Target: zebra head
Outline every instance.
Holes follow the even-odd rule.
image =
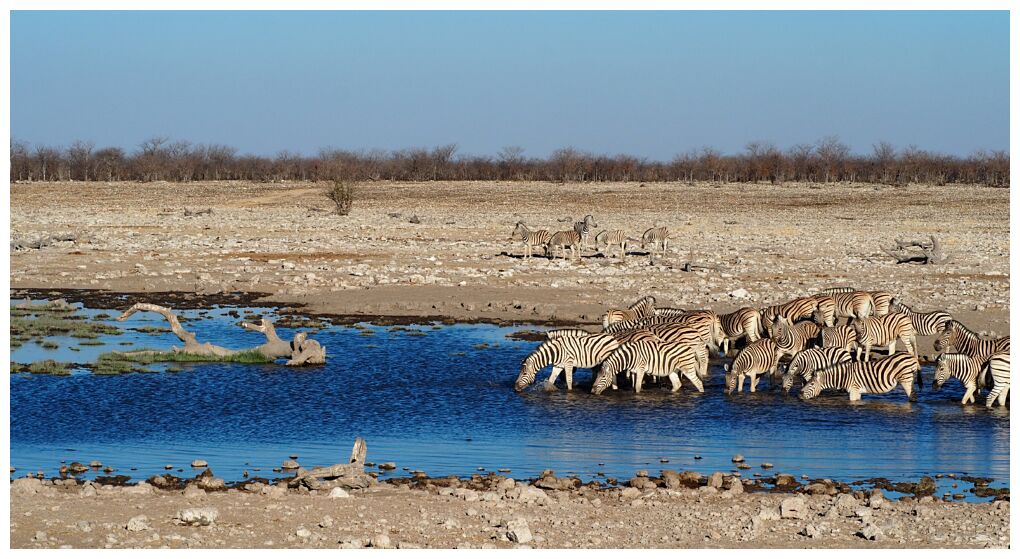
[[[519,221],[516,224],[511,236],[511,239],[526,239],[527,234],[529,230],[524,224],[524,223]]]
[[[725,390],[727,395],[731,395],[736,389],[737,376],[735,372],[734,373],[730,364],[724,364],[725,378]]]
[[[595,395],[599,395],[607,389],[612,383],[615,373],[607,372],[604,367],[603,370],[600,370],[594,381],[590,392]]]
[[[589,215],[586,215],[583,221],[589,228],[597,228],[598,226],[593,217],[591,214],[587,214]]]
[[[805,384],[800,391],[799,398],[803,400],[811,399],[819,395],[822,390],[820,375],[814,375],[812,379]]]
[[[538,368],[534,359],[524,359],[522,363],[521,369],[514,386],[514,392],[520,392],[533,383],[536,377]]]
[[[939,391],[944,383],[951,377],[951,370],[950,363],[955,359],[948,354],[942,354],[937,357],[936,363],[934,379],[932,387],[934,391]]]
[[[863,318],[853,318],[849,324],[855,333],[856,334],[859,345],[864,346],[869,345],[868,342],[867,330],[865,326]]]
[[[955,335],[956,331],[953,320],[946,323],[946,324],[944,329],[934,341],[934,349],[939,352],[945,351],[951,346],[955,345]]]
[[[792,389],[796,377],[797,376],[788,372],[782,376],[782,390],[788,395]]]

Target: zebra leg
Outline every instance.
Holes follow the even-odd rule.
[[[865,345],[865,354],[864,361],[869,361],[870,359],[870,354],[871,346],[872,345],[869,344]]]
[[[640,370],[635,373],[635,378],[634,387],[635,393],[640,393],[643,381],[644,371]]]
[[[572,390],[572,382],[573,366],[568,365],[564,368],[566,383],[567,390]]]
[[[1009,389],[1009,385],[1010,384],[1006,383],[1002,385],[1001,391],[998,396],[998,404],[1002,407],[1006,406],[1006,402],[1008,395]]]
[[[697,375],[698,374],[693,374],[689,371],[685,371],[684,376],[689,379],[698,391],[700,393],[704,393],[704,385],[701,380]]]
[[[961,401],[961,404],[971,403],[975,401],[974,393],[976,392],[976,385],[972,384],[968,384],[966,387],[967,389]],[[988,399],[993,399],[990,394]]]
[[[888,348],[887,355],[891,355],[895,353],[896,345],[896,340],[894,340],[889,344]],[[908,349],[911,346],[907,345]]]
[[[917,397],[916,392],[913,391],[913,387],[914,379],[913,374],[909,379],[905,380],[900,383],[908,397],[908,401],[916,401]]]
[[[681,382],[679,377],[676,372],[671,372],[668,376],[672,386],[671,391],[672,393],[678,392],[681,388]]]
[[[736,391],[737,393],[741,393],[743,389],[743,385],[745,376],[744,374],[739,374],[737,377],[737,384]]]
[[[548,380],[548,384],[555,387],[556,380],[558,380],[560,373],[563,369],[559,367],[554,366],[551,371],[550,376]]]
[[[749,376],[749,390],[751,393],[755,393],[758,380],[758,378],[756,374],[751,373],[747,376]]]
[[[861,393],[859,389],[850,388],[849,393],[849,401],[861,401]]]

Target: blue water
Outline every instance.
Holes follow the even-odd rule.
[[[954,381],[937,394],[923,389],[917,402],[909,402],[901,391],[852,403],[836,392],[807,402],[769,390],[729,397],[723,394],[721,363],[715,363],[704,395],[685,388],[679,395],[652,388],[637,395],[623,389],[596,397],[587,393],[588,371],[579,371],[580,389],[547,391],[537,386],[519,395],[511,390],[520,362],[538,343],[508,339],[506,335],[521,328],[486,325],[410,326],[424,336],[363,324],[361,328],[329,327],[311,335],[329,349],[327,366],[290,368],[277,365],[173,364],[183,371],[102,376],[80,371],[66,377],[11,374],[11,461],[19,472],[41,470],[54,476],[62,462],[99,460],[136,479],[163,472],[165,463],[194,476],[188,465],[195,458],[206,459],[218,476],[240,480],[243,470],[266,477],[293,453],[304,467],[344,462],[356,435],[367,438],[369,462],[396,462],[399,468],[420,469],[434,476],[510,469],[512,477],[534,477],[548,467],[563,475],[631,477],[636,470],[692,469],[707,473],[732,470],[731,456],[740,452],[753,467],[745,476],[760,472],[759,463],[771,462],[775,471],[849,481],[880,476],[902,482],[937,473],[993,477],[992,487],[1009,487],[1009,409],[959,404],[963,389]],[[185,325],[206,340],[237,348],[262,344],[262,335],[241,330],[223,308]],[[173,335],[129,332],[95,351],[167,346],[179,343]],[[68,352],[64,342],[59,350],[44,350],[30,342],[12,353],[12,360],[26,362],[40,357],[83,362],[96,353]],[[165,325],[160,317],[145,313],[117,326]],[[932,371],[925,367],[925,384],[930,387]],[[115,345],[122,339],[134,342],[132,348]],[[280,327],[282,338],[294,332]]]

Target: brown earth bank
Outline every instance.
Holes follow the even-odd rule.
[[[656,295],[660,305],[728,311],[744,305],[765,306],[834,285],[891,291],[917,310],[946,309],[973,328],[1000,336],[1008,331],[1009,190],[980,187],[917,185],[898,187],[864,184],[573,184],[477,182],[371,183],[357,186],[354,208],[348,217],[331,214],[321,184],[222,182],[184,183],[64,183],[11,184],[11,285],[16,288],[85,288],[125,292],[264,293],[263,301],[306,305],[307,311],[342,316],[447,317],[462,320],[596,323],[605,308],[625,306],[641,295]],[[626,258],[604,257],[589,248],[579,260],[522,259],[523,245],[508,240],[516,221],[553,231],[570,229],[574,220],[593,213],[600,230],[621,229],[634,239],[651,226],[667,225],[674,234],[666,256],[652,256],[636,245]],[[898,238],[914,239],[936,234],[952,258],[938,267],[897,263],[882,251]],[[24,248],[42,239],[42,248]]]
[[[1003,548],[1009,546],[1009,500],[980,503],[947,502],[927,495],[890,500],[879,488],[863,492],[829,480],[817,480],[802,486],[789,475],[785,486],[766,490],[758,482],[720,473],[705,478],[696,473],[664,471],[660,478],[640,472],[622,488],[609,488],[547,473],[530,483],[492,474],[463,479],[398,478],[356,489],[325,485],[313,490],[252,480],[227,488],[216,477],[185,484],[164,475],[130,486],[64,479],[18,478],[11,483],[11,548],[362,548],[523,548]],[[924,479],[914,490],[925,493]]]

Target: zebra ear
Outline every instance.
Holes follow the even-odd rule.
[[[731,366],[730,364],[724,364],[724,371],[728,373],[729,371],[730,373]]]

